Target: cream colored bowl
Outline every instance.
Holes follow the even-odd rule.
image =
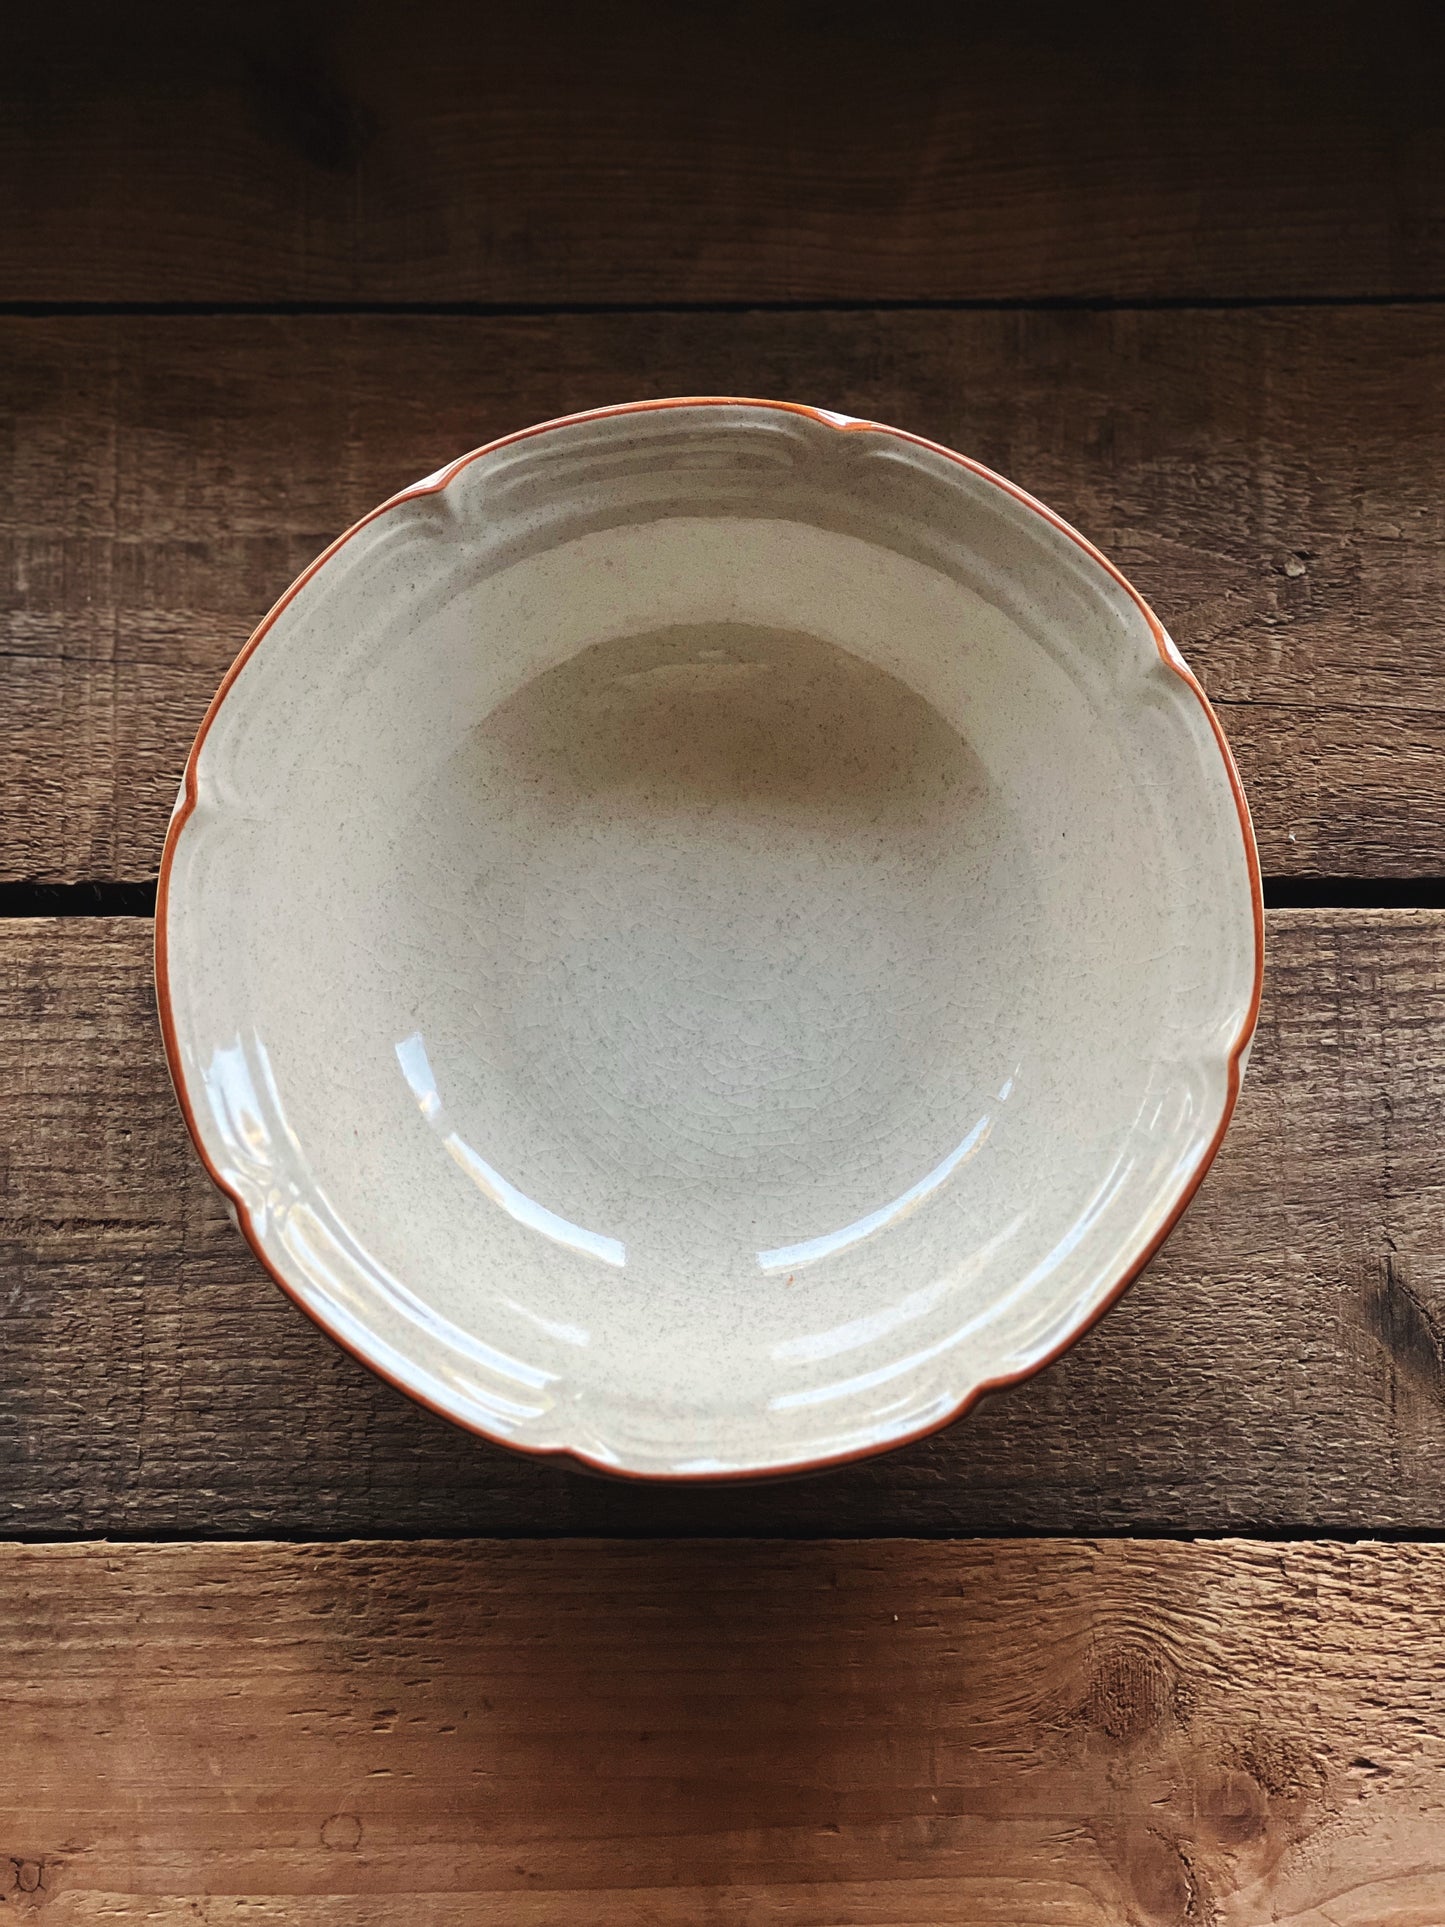
[[[163,859],[158,924],[159,1006],[176,1087],[201,1154],[264,1266],[331,1335],[418,1400],[489,1437],[631,1475],[757,1475],[839,1461],[922,1434],[1054,1357],[1107,1306],[1166,1236],[1217,1149],[1235,1099],[1258,1002],[1263,945],[1257,862],[1240,785],[1212,711],[1155,618],[1109,563],[1048,510],[976,464],[903,432],[781,403],[692,400],[597,411],[508,438],[407,489],[339,539],[273,609],[225,682],[194,746]]]

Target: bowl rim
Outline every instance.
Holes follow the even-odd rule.
[[[1021,487],[970,456],[907,430],[801,403],[727,394],[656,398],[577,411],[509,433],[472,449],[421,480],[394,493],[343,531],[285,589],[245,641],[209,703],[187,756],[179,795],[167,828],[159,867],[154,928],[154,968],[158,1016],[171,1083],[187,1129],[208,1177],[229,1203],[231,1215],[259,1263],[279,1289],[339,1348],[414,1402],[474,1436],[535,1459],[568,1462],[615,1479],[651,1485],[755,1483],[857,1463],[923,1440],[959,1422],[986,1395],[1026,1381],[1053,1364],[1101,1319],[1152,1261],[1187,1209],[1218,1154],[1234,1112],[1261,1005],[1265,956],[1265,925],[1261,871],[1252,822],[1240,775],[1221,724],[1200,683],[1149,604],[1115,564],[1066,520]],[[442,492],[466,467],[502,449],[562,429],[611,418],[684,408],[760,408],[800,416],[837,431],[883,434],[939,455],[1007,495],[1070,540],[1124,592],[1143,616],[1162,661],[1196,698],[1211,729],[1235,803],[1250,887],[1254,952],[1250,997],[1242,1024],[1227,1053],[1225,1092],[1220,1114],[1205,1152],[1145,1249],[1043,1357],[974,1385],[946,1414],[910,1431],[836,1453],[755,1468],[703,1471],[645,1470],[605,1461],[574,1445],[525,1445],[441,1404],[365,1354],[294,1288],[266,1252],[244,1201],[207,1152],[186,1078],[170,986],[168,927],[170,878],[179,841],[198,803],[198,759],[215,719],[243,668],[300,590],[358,533],[400,504]]]

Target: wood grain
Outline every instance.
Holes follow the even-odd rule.
[[[283,1927],[637,1927],[1260,1927],[1434,1927],[1445,1915],[1445,1548],[1071,1542],[611,1545],[88,1546],[16,1549],[0,1569],[0,1693],[7,1707],[0,1770],[0,1877],[8,1916],[51,1922]]]
[[[0,1531],[10,1534],[410,1535],[425,1532],[897,1533],[978,1530],[1356,1531],[1436,1529],[1445,1510],[1445,1189],[1438,1144],[1445,1099],[1445,912],[1273,914],[1266,1005],[1240,1110],[1216,1169],[1161,1257],[1092,1334],[1050,1370],[927,1443],[829,1476],[754,1488],[651,1489],[579,1475],[476,1442],[408,1403],[330,1345],[263,1275],[233,1230],[186,1140],[164,1073],[152,1010],[148,927],[135,918],[0,925],[0,1012],[8,1070],[0,1086]]]
[[[0,286],[9,300],[634,302],[1438,293],[1445,284],[1445,153],[1436,103],[1441,45],[1439,10],[1411,0],[1365,13],[1347,0],[1261,7],[1231,0],[1169,10],[1122,0],[1103,12],[1039,0],[986,15],[937,0],[902,0],[883,17],[863,0],[727,0],[704,9],[630,0],[505,8],[426,0],[403,9],[315,0],[104,10],[77,0],[7,10],[0,52]]]
[[[334,534],[385,496],[471,445],[560,411],[662,392],[759,392],[802,397],[926,432],[971,452],[1030,487],[1101,543],[1157,605],[1219,703],[1251,797],[1268,874],[1438,876],[1445,873],[1445,680],[1437,635],[1445,587],[1445,309],[1388,311],[650,316],[454,319],[0,321],[0,878],[65,880],[153,875],[186,748],[224,668],[275,596]]]

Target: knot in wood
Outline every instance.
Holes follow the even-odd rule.
[[[1087,1722],[1119,1744],[1138,1742],[1161,1728],[1180,1721],[1182,1696],[1177,1671],[1172,1661],[1156,1647],[1143,1641],[1129,1640],[1114,1644],[1097,1654],[1084,1706]]]
[[[335,1850],[353,1850],[359,1846],[362,1834],[362,1826],[358,1816],[345,1812],[340,1812],[332,1815],[323,1822],[320,1832],[321,1843],[328,1848]]]

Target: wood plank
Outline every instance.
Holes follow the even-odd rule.
[[[400,1916],[436,1927],[767,1927],[1259,1927],[1434,1927],[1444,1916],[1445,1547],[1069,1541],[947,1544],[509,1544],[80,1546],[14,1549],[0,1569],[0,1684],[7,1736],[0,1760],[0,1880],[17,1918],[89,1923],[382,1927]]]
[[[1164,1253],[1094,1332],[1049,1371],[929,1442],[826,1477],[751,1488],[651,1489],[579,1475],[478,1443],[411,1405],[330,1345],[272,1286],[233,1232],[186,1139],[165,1078],[151,1004],[149,927],[138,919],[0,924],[0,1008],[8,1072],[0,1087],[0,1531],[10,1536],[73,1534],[343,1535],[489,1531],[891,1533],[991,1530],[1341,1531],[1437,1529],[1445,1508],[1445,1187],[1438,1142],[1445,1103],[1445,912],[1273,913],[1266,1004],[1240,1111],[1218,1164]]]
[[[1156,603],[1221,706],[1254,807],[1269,874],[1439,876],[1445,869],[1445,661],[1437,642],[1445,588],[1445,310],[554,317],[549,318],[0,321],[0,717],[0,876],[12,879],[138,878],[153,873],[187,745],[225,666],[277,592],[337,532],[387,494],[473,444],[556,412],[650,393],[739,391],[799,396],[929,433],[977,455],[1037,492],[1099,541]]]
[[[1364,15],[1346,0],[1262,8],[1234,0],[1172,10],[1118,3],[1106,13],[1042,2],[982,17],[936,0],[907,0],[883,17],[863,1],[743,0],[702,9],[622,1],[482,9],[452,0],[399,8],[272,0],[198,9],[160,0],[137,12],[55,0],[45,8],[7,8],[0,54],[0,286],[11,300],[463,300],[495,303],[1439,293],[1445,274],[1445,177],[1436,99],[1441,47],[1439,10],[1411,0]]]

